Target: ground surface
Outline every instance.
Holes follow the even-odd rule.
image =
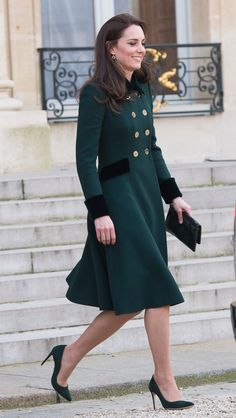
[[[9,418],[95,418],[99,417],[108,418],[118,417],[121,418],[140,418],[163,417],[167,418],[176,416],[180,418],[184,417],[193,418],[236,418],[236,378],[235,382],[227,383],[228,382],[193,387],[183,390],[183,398],[195,402],[195,406],[193,408],[181,411],[168,411],[163,409],[158,401],[156,402],[157,410],[152,410],[152,400],[149,393],[138,393],[125,396],[108,398],[107,399],[87,400],[40,407],[29,409],[19,409],[0,412],[0,417]]]

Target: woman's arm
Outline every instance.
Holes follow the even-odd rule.
[[[152,143],[151,145],[152,155],[159,184],[162,196],[166,203],[171,204],[177,213],[180,224],[183,222],[183,216],[182,212],[184,211],[190,214],[191,208],[184,200],[176,182],[175,183],[175,178],[171,177],[171,175],[168,169],[162,154],[161,148],[157,144],[157,140],[156,138],[154,125],[153,123],[152,138]],[[150,84],[149,86],[150,100],[151,108],[153,108],[152,97],[150,88]]]
[[[104,197],[97,170],[96,163],[101,135],[102,128],[105,112],[105,105],[98,102],[96,98],[100,99],[104,98],[101,91],[95,85],[87,84],[82,91],[80,98],[79,115],[76,144],[76,160],[77,170],[85,198],[85,203],[90,215],[94,219],[96,234],[98,241],[104,244],[115,244],[116,238],[114,226],[109,214],[108,208]]]
[[[152,146],[151,144],[152,155],[158,180],[160,186],[161,194],[166,203],[171,203],[174,198],[183,196],[177,185],[174,178],[171,175],[167,167],[160,147],[156,145],[156,138],[154,135],[152,138]]]
[[[170,203],[177,197],[182,197],[182,194],[177,185],[174,178],[171,175],[168,169],[162,154],[162,150],[157,144],[157,138],[156,138],[154,122],[152,128],[151,150],[157,176],[158,180],[160,186],[161,194],[166,203]],[[153,105],[150,84],[148,84],[149,96],[150,106],[153,111]]]
[[[98,152],[102,126],[105,113],[105,105],[98,102],[96,98],[101,99],[101,92],[95,85],[89,84],[83,88],[80,98],[79,111],[76,145],[76,159],[77,169],[82,188],[85,198],[85,203],[89,212],[93,219],[108,214],[108,209],[103,194],[97,170],[96,163]]]

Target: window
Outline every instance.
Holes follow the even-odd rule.
[[[147,38],[147,42],[150,44],[176,43],[176,23],[175,4],[175,0],[140,0],[140,14],[142,19],[147,23],[148,29]]]
[[[43,47],[48,47],[57,48],[93,46],[95,37],[93,0],[41,0],[42,32],[42,39]]]

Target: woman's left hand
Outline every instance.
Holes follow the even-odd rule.
[[[185,212],[190,215],[191,211],[191,206],[186,203],[185,201],[182,197],[178,197],[174,199],[173,200],[171,204],[175,211],[177,212],[178,216],[179,223],[183,223],[183,212]]]

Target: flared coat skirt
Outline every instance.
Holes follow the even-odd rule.
[[[114,310],[116,314],[136,312],[145,309],[178,304],[184,301],[183,297],[173,277],[168,268],[166,234],[163,206],[159,185],[152,156],[143,154],[136,158],[130,158],[129,164],[130,170],[123,174],[112,177],[102,182],[103,193],[109,209],[109,214],[114,224],[116,235],[116,244],[105,246],[97,241],[93,219],[88,215],[87,221],[88,235],[82,256],[67,278],[69,287],[66,295],[69,300],[76,303],[98,307],[102,310]]]

